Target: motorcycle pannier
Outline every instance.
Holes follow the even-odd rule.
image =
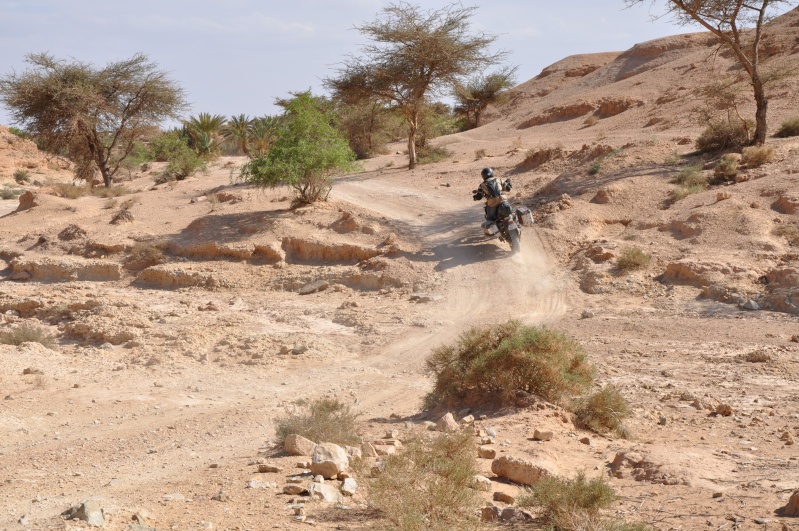
[[[521,224],[524,226],[531,225],[533,224],[533,220],[532,213],[528,207],[521,206],[517,208],[516,212]]]

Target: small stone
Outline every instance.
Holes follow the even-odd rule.
[[[485,431],[488,436],[493,438],[497,438],[497,433],[494,427],[488,427],[484,429],[486,430]]]
[[[500,517],[501,513],[501,509],[499,507],[491,506],[489,507],[483,507],[481,511],[481,520],[484,522],[490,522],[497,521]]]
[[[245,488],[250,489],[277,489],[277,483],[271,482],[265,482],[257,480],[250,480],[246,483]]]
[[[325,478],[321,475],[315,475],[313,479],[313,482],[316,483],[324,483]]]
[[[716,413],[722,416],[732,416],[733,412],[732,408],[730,405],[726,404],[719,404],[716,408]]]
[[[666,416],[660,415],[659,417],[658,424],[661,425],[665,426],[667,424],[668,420]]]
[[[475,489],[480,491],[491,492],[493,486],[492,481],[488,478],[484,476],[480,475],[476,475],[473,477],[473,481]]]
[[[446,432],[453,432],[459,429],[457,422],[456,422],[452,413],[448,412],[438,420],[437,425],[439,431]]]
[[[470,425],[474,423],[475,419],[473,415],[467,415],[461,419],[461,424],[466,425]]]
[[[378,456],[389,455],[394,455],[397,451],[397,447],[393,445],[374,445],[374,448]]]
[[[399,431],[397,430],[391,430],[386,432],[384,439],[398,439],[399,437]]]
[[[481,437],[481,445],[490,445],[495,443],[495,439],[492,437],[488,436],[485,436]]]
[[[554,435],[552,431],[541,431],[537,430],[534,430],[534,434],[533,438],[540,441],[551,441]]]
[[[763,525],[769,523],[771,520],[767,518],[754,518],[753,521],[756,525],[757,524]]]
[[[356,481],[352,478],[345,478],[340,488],[341,493],[346,496],[353,496],[357,491],[358,486]]]
[[[292,354],[297,355],[302,354],[308,351],[309,349],[308,345],[301,344],[300,345],[296,345],[292,350]]]
[[[296,467],[298,468],[305,469],[310,469],[311,463],[312,462],[307,460],[305,461],[301,461],[296,463]]]
[[[361,446],[363,457],[370,458],[374,458],[378,456],[375,448],[372,444],[368,442],[364,442]]]
[[[493,500],[504,503],[508,505],[513,505],[515,502],[515,498],[509,494],[502,492],[498,491],[493,493]]]
[[[591,445],[591,439],[587,436],[586,436],[579,439],[579,442],[586,445]]]
[[[28,367],[23,370],[22,374],[25,375],[31,375],[44,374],[41,370],[36,368]]]
[[[308,488],[308,491],[311,496],[320,500],[325,503],[343,503],[343,497],[340,491],[333,486],[329,484],[311,483]]]
[[[723,494],[722,492],[714,492],[712,495],[712,497],[713,499],[720,498],[724,495]]]
[[[760,309],[759,304],[755,301],[750,299],[747,302],[742,305],[742,309],[750,311],[756,311]]]
[[[86,522],[90,525],[100,527],[104,526],[105,520],[104,511],[98,501],[92,500],[87,500],[79,505],[70,509],[64,513],[66,515],[73,519],[81,520]]]
[[[587,319],[595,317],[595,313],[592,310],[588,309],[583,309],[581,313],[581,318],[583,319]]]
[[[258,473],[279,473],[284,470],[280,467],[275,465],[267,464],[258,465]]]
[[[283,491],[285,494],[294,495],[308,495],[308,489],[302,485],[296,484],[289,484],[283,487]]]
[[[228,494],[223,491],[225,490],[221,490],[216,494],[210,498],[215,501],[225,502],[230,501],[230,498]]]
[[[496,458],[497,453],[495,449],[487,446],[480,446],[478,449],[478,457],[484,459],[492,459]]]

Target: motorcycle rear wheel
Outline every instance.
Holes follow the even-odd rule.
[[[512,254],[516,254],[516,253],[520,252],[521,248],[519,233],[518,229],[516,230],[510,231],[510,243]]]

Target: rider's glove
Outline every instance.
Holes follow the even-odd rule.
[[[482,192],[476,190],[474,191],[473,192],[473,200],[475,201],[479,201],[483,199],[483,197],[484,197]]]
[[[511,191],[512,187],[512,182],[511,184],[510,178],[509,178],[505,180],[504,187],[505,191]]]

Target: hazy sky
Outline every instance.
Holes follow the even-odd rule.
[[[322,94],[321,78],[333,74],[335,65],[365,42],[354,26],[373,19],[390,2],[381,0],[0,0],[0,74],[25,70],[24,54],[48,51],[60,58],[72,57],[100,65],[143,52],[170,74],[186,90],[192,113],[207,112],[228,116],[243,113],[253,116],[277,112],[273,99],[287,96],[289,92],[311,89]],[[474,29],[499,35],[497,46],[512,51],[509,62],[519,66],[518,82],[532,78],[546,66],[566,56],[577,53],[624,50],[641,41],[690,30],[673,25],[667,18],[652,22],[651,15],[661,11],[648,5],[625,10],[623,0],[581,0],[559,1],[519,0],[493,0],[482,3],[463,1],[464,6],[478,6],[472,20]],[[421,0],[418,4],[427,9],[437,9],[451,3],[443,0]],[[8,113],[0,106],[0,124],[8,125]]]

